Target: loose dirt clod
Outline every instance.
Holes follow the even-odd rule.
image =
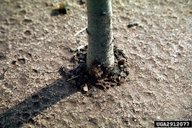
[[[75,51],[75,55],[72,58],[72,62],[78,65],[72,70],[67,70],[63,68],[61,70],[61,74],[66,77],[68,82],[70,82],[74,83],[79,87],[81,88],[83,92],[88,92],[88,89],[92,88],[93,86],[100,89],[105,90],[110,88],[111,87],[118,86],[125,82],[127,77],[129,74],[126,63],[127,60],[125,55],[124,52],[116,47],[114,47],[115,59],[115,64],[113,69],[108,69],[103,66],[99,64],[95,63],[89,71],[87,70],[86,61],[87,50],[87,46],[84,47]]]
[[[52,11],[52,15],[61,15],[59,14],[63,15],[67,14],[69,10],[68,6],[66,2],[59,2],[55,4],[54,5],[54,9]]]
[[[126,26],[129,28],[131,28],[135,26],[139,26],[138,23],[131,23]]]
[[[3,73],[1,74],[0,75],[0,80],[4,80],[5,76],[6,71],[7,73],[8,67],[7,69],[3,69]]]
[[[6,55],[5,54],[0,52],[0,61],[3,60],[7,59],[6,58]]]

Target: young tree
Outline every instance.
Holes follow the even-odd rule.
[[[113,67],[114,63],[114,55],[112,39],[113,38],[112,33],[112,0],[87,0],[88,20],[88,26],[87,30],[88,36],[88,46],[87,61],[86,59],[88,69],[90,69],[93,65],[98,64],[103,66],[107,68]]]

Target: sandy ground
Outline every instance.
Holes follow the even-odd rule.
[[[69,1],[70,11],[67,15],[50,16],[52,8],[49,4],[53,1],[41,0],[1,0],[0,5],[0,91],[0,128],[15,128],[19,127],[26,128],[124,128],[128,127],[135,128],[152,128],[155,120],[192,120],[192,17],[192,0],[113,0],[113,10],[114,14],[113,19],[114,43],[120,48],[124,50],[128,58],[129,71],[130,73],[128,82],[120,86],[115,87],[105,91],[94,89],[86,95],[81,93],[75,86],[68,83],[60,75],[58,71],[61,66],[69,68],[73,68],[73,64],[69,59],[74,55],[71,51],[82,45],[87,45],[87,36],[85,32],[75,36],[76,33],[86,27],[87,23],[86,9],[86,5],[79,5],[74,1]],[[135,23],[139,25],[129,28],[128,25]]]

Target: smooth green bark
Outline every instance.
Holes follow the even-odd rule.
[[[88,35],[88,47],[87,60],[87,64],[88,68],[95,64],[100,64],[108,68],[109,67],[113,67],[114,63],[114,56],[112,38],[113,38],[112,33],[112,0],[87,0],[88,20],[88,27],[87,31]]]

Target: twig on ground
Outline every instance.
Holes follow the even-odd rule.
[[[67,79],[67,83],[68,82],[72,80],[76,79],[80,76],[72,76],[71,78]]]
[[[84,27],[84,28],[77,32],[74,36],[78,36],[80,33],[84,32],[87,28],[88,27]]]

